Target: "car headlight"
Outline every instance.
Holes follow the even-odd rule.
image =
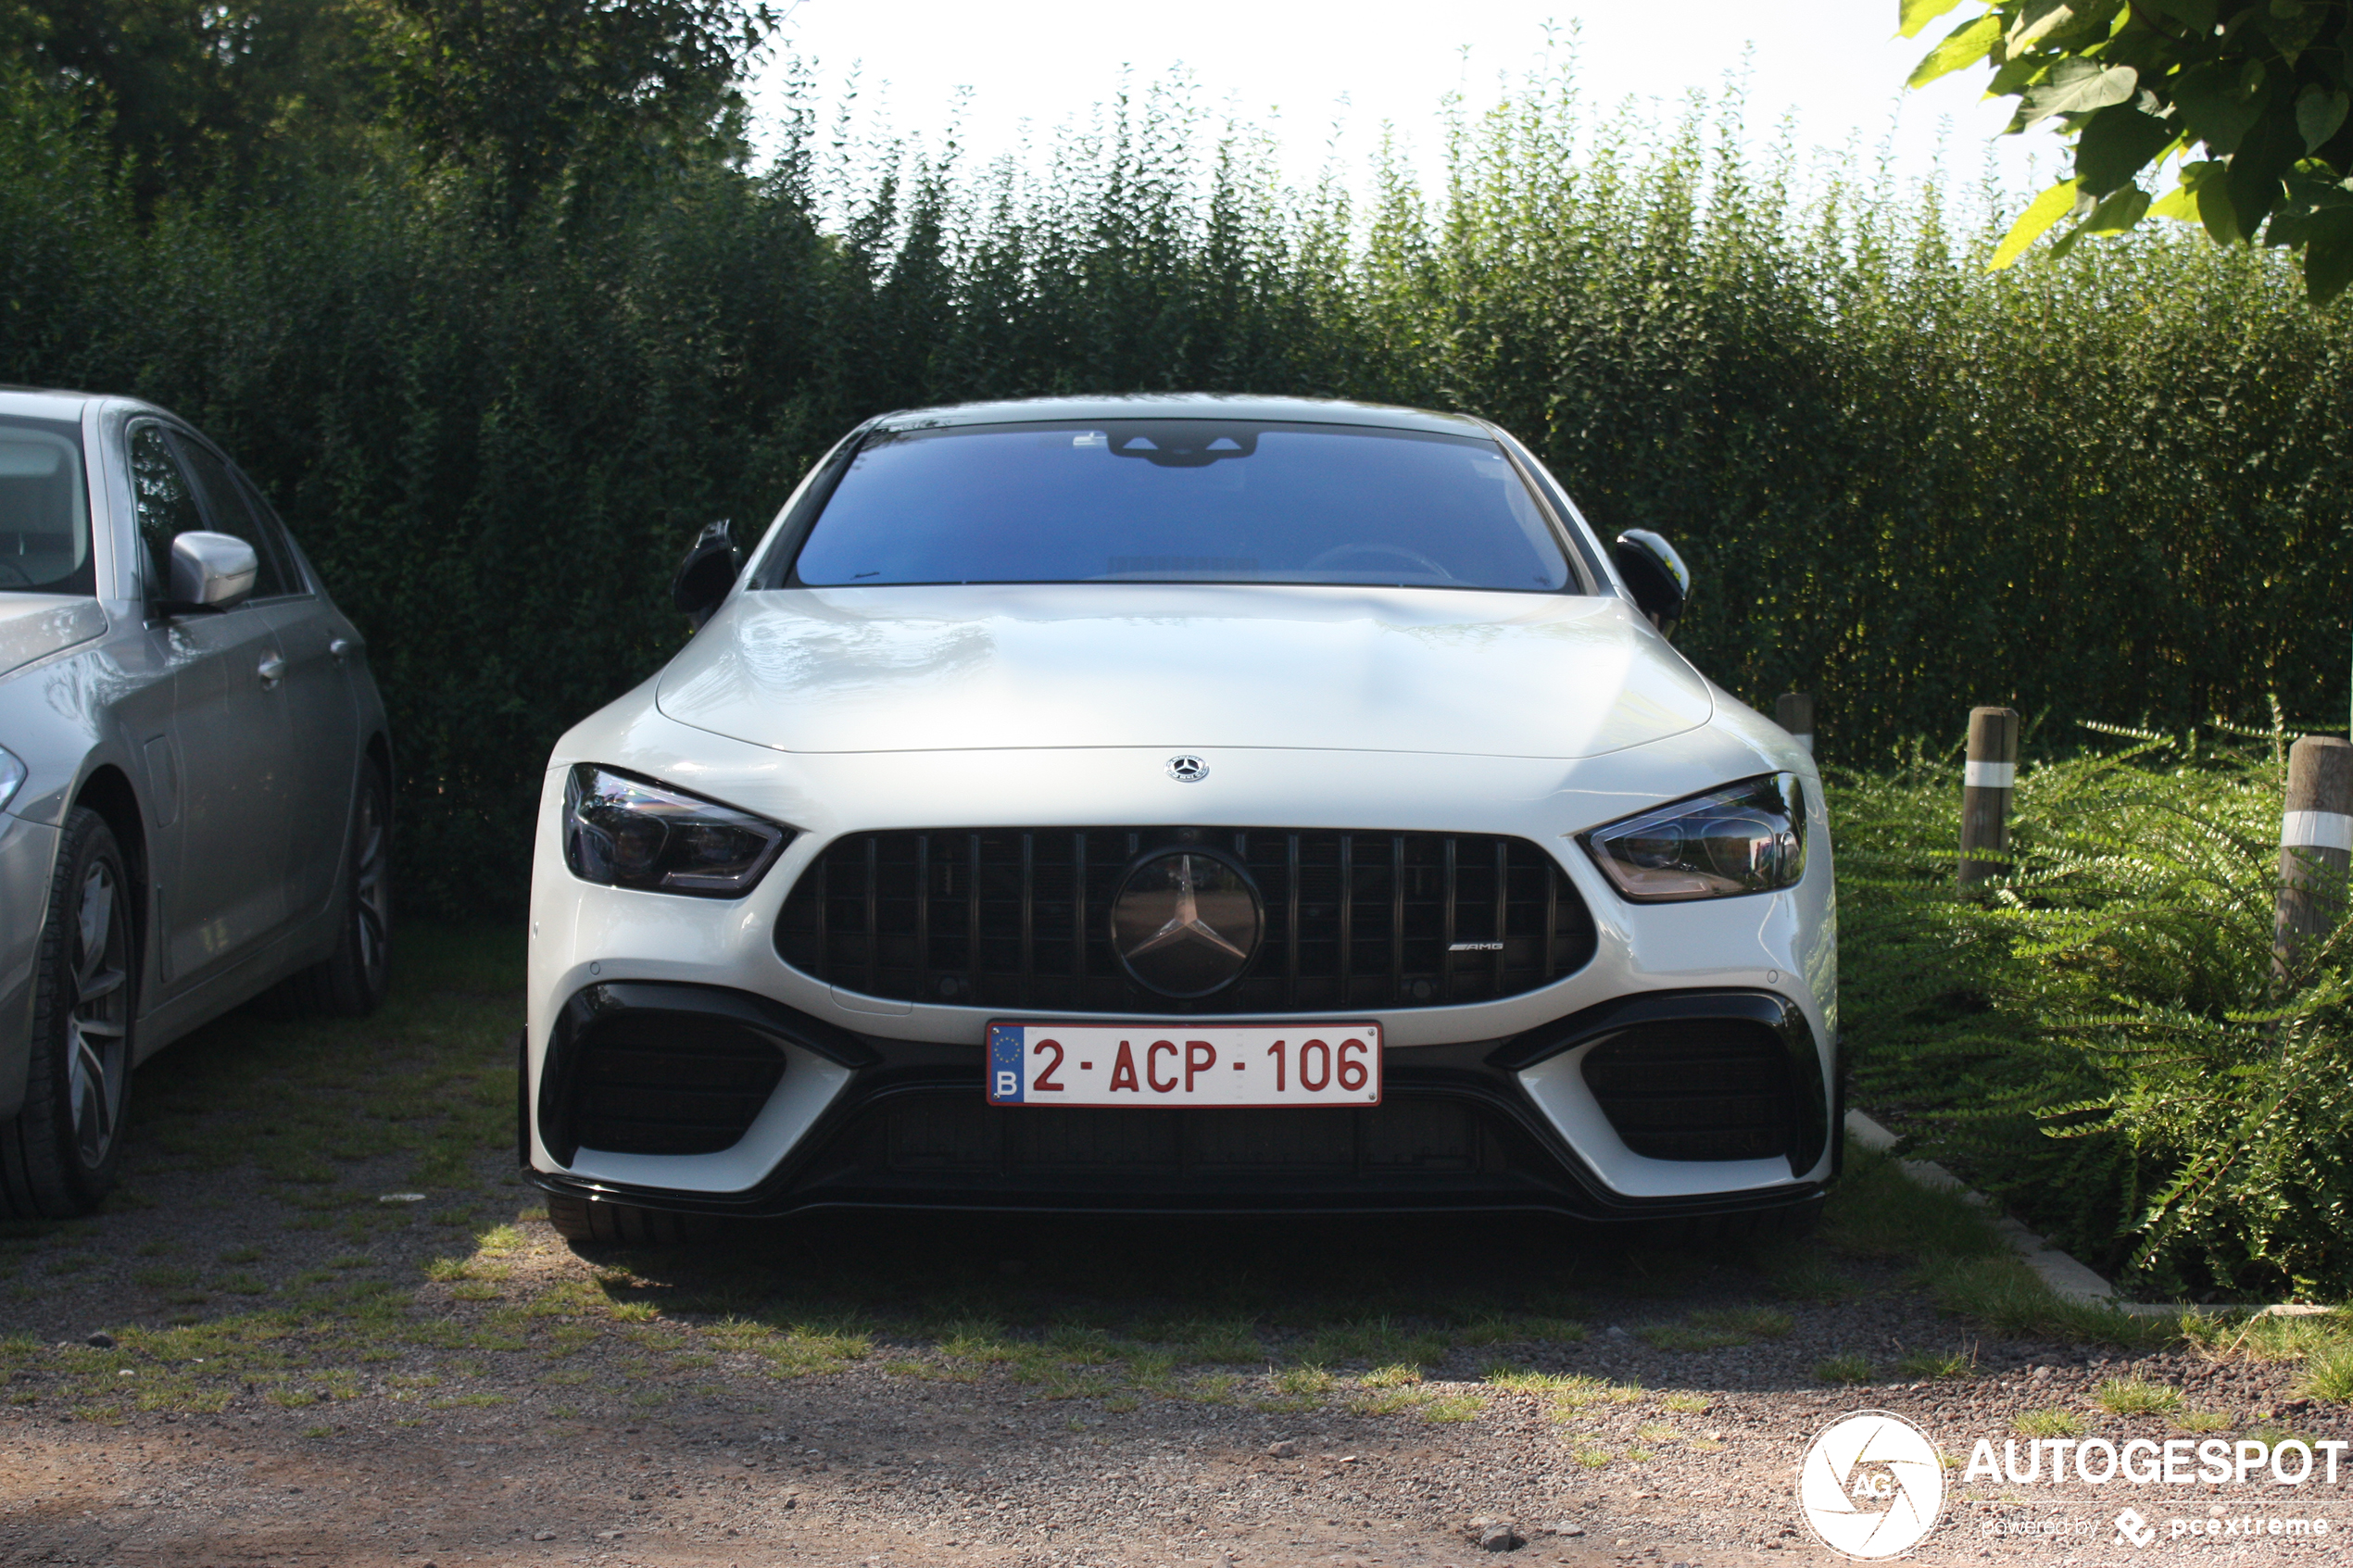
[[[584,880],[606,885],[711,897],[736,897],[750,890],[793,836],[793,831],[740,810],[593,763],[573,766],[567,782],[563,850],[570,870]]]
[[[0,809],[5,809],[27,776],[27,768],[18,758],[4,747],[0,747]]]
[[[1618,893],[1629,901],[1644,903],[1691,900],[1766,892],[1795,884],[1804,873],[1806,808],[1799,776],[1783,771],[1757,778],[1636,815],[1586,833],[1581,841]]]

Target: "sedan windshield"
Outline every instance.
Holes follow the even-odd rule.
[[[951,583],[1204,582],[1358,584],[1555,591],[1570,581],[1564,548],[1503,451],[1490,439],[1380,428],[1211,420],[1143,420],[886,432],[869,436],[843,474],[787,575],[770,576],[767,585],[847,586]]]
[[[89,596],[96,592],[78,427],[69,422],[0,417],[0,590]]]

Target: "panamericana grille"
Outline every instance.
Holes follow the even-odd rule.
[[[1752,1160],[1789,1154],[1795,1134],[1796,1107],[1789,1050],[1771,1029],[1753,1022],[1729,1020],[1664,1021],[1637,1026],[1592,1048],[1582,1060],[1583,1076],[1619,1137],[1634,1153],[1651,1158],[1689,1160]]]
[[[848,989],[882,997],[952,1005],[1107,1013],[1283,1013],[1471,1002],[1529,992],[1579,969],[1594,953],[1595,931],[1584,904],[1550,856],[1528,840],[1493,835],[1317,830],[1154,828],[926,830],[849,834],[827,847],[794,885],[775,930],[778,953],[796,969]],[[1111,946],[1109,909],[1127,869],[1143,853],[1186,844],[1223,849],[1246,864],[1265,900],[1265,934],[1252,961],[1235,983],[1207,997],[1179,1001],[1141,987],[1126,973]]]

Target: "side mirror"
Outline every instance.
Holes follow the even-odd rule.
[[[734,544],[730,521],[722,520],[706,526],[686,556],[674,578],[672,592],[674,607],[688,616],[692,629],[698,631],[727,596],[741,568],[740,553]]]
[[[258,576],[258,557],[252,545],[233,535],[215,532],[189,531],[175,535],[170,552],[170,599],[165,608],[171,611],[222,610],[233,608],[251,593]]]
[[[1671,636],[1686,605],[1691,588],[1691,575],[1681,558],[1661,535],[1648,530],[1631,529],[1618,534],[1612,554],[1614,563],[1639,607],[1664,635]]]

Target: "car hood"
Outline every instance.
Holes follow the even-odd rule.
[[[1099,746],[1263,747],[1583,758],[1658,740],[1705,724],[1714,709],[1709,686],[1622,601],[1613,597],[1317,586],[1114,583],[774,590],[739,593],[661,674],[657,701],[664,715],[707,731],[792,752],[852,752]]]
[[[105,613],[94,599],[57,596],[0,593],[0,676],[55,652],[100,636],[108,626]]]

